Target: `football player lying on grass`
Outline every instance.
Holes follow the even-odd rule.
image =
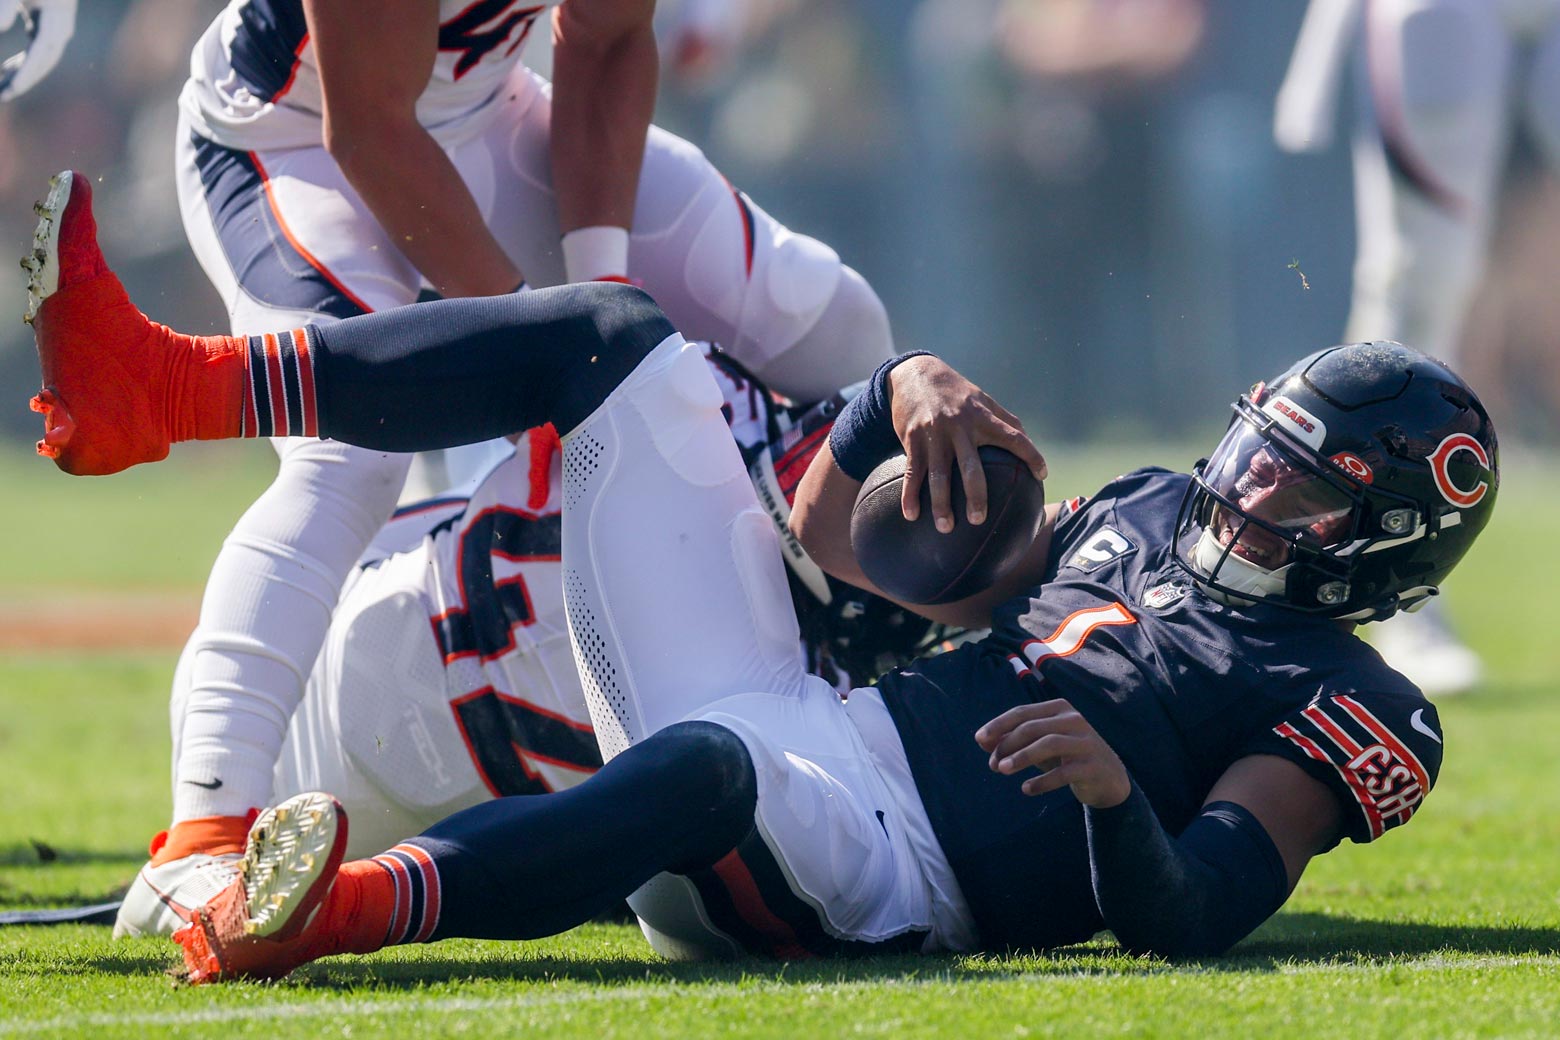
[[[1320,351],[1242,396],[1215,453],[1191,475],[1144,469],[1114,480],[1092,498],[1051,506],[1025,560],[981,594],[924,610],[939,621],[991,624],[988,638],[889,673],[845,700],[801,667],[777,538],[727,429],[706,363],[640,290],[617,284],[573,286],[515,297],[446,301],[265,337],[186,337],[154,324],[133,307],[98,251],[78,179],[61,179],[44,205],[30,287],[43,374],[44,452],[69,472],[108,472],[164,457],[172,440],[270,434],[297,408],[324,434],[380,450],[419,450],[551,423],[562,435],[564,608],[605,765],[585,783],[551,794],[494,799],[462,811],[371,859],[342,862],[347,821],[329,794],[302,794],[259,816],[236,879],[177,933],[192,980],[280,976],[317,957],[453,936],[528,938],[567,929],[626,895],[661,949],[678,954],[855,952],[1057,946],[1109,929],[1131,950],[1214,955],[1276,912],[1310,860],[1345,837],[1367,842],[1412,818],[1439,770],[1441,740],[1435,709],[1352,633],[1355,625],[1425,601],[1488,522],[1498,486],[1495,431],[1476,395],[1444,366],[1395,343],[1354,344]],[[967,515],[948,516],[948,467],[995,443],[1043,474],[1045,464],[1011,416],[938,359],[921,355],[883,368],[843,412],[799,487],[791,526],[820,565],[853,579],[846,529],[858,480],[899,445],[928,484],[940,522],[977,523],[987,507],[978,467],[966,469]]]
[[[384,527],[350,579],[333,614],[297,710],[249,695],[236,682],[225,703],[222,730],[237,755],[263,759],[264,769],[192,771],[182,768],[181,739],[190,714],[213,709],[191,698],[190,657],[211,644],[210,633],[192,635],[175,674],[171,711],[175,787],[218,788],[231,804],[255,806],[250,815],[181,818],[153,839],[151,858],[137,874],[117,915],[115,935],[171,934],[234,879],[254,811],[301,792],[328,789],[354,821],[346,854],[371,854],[468,806],[499,796],[545,793],[575,786],[602,765],[568,638],[559,555],[562,478],[558,436],[549,426],[520,435],[515,454],[497,464],[470,489],[406,506]],[[937,625],[892,602],[826,577],[793,542],[785,561],[801,630],[805,667],[846,691],[943,637]],[[786,523],[797,482],[850,391],[808,407],[783,405],[732,359],[712,350],[708,356],[728,421],[763,501],[779,526]],[[263,624],[308,624],[307,615],[267,619]]]

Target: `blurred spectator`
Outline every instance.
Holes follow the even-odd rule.
[[[1332,139],[1333,107],[1348,54],[1358,67],[1359,123],[1353,145],[1358,246],[1354,265],[1352,303],[1343,338],[1350,340],[1391,339],[1406,342],[1440,357],[1471,378],[1485,366],[1466,348],[1479,345],[1488,354],[1501,324],[1488,306],[1479,329],[1464,328],[1493,237],[1515,135],[1524,130],[1551,166],[1560,160],[1560,0],[1514,3],[1467,0],[1311,0],[1275,110],[1275,135],[1282,145],[1297,152],[1324,146]],[[1462,644],[1435,602],[1423,611],[1382,626],[1372,639],[1382,654],[1432,696],[1463,692],[1478,684],[1483,668],[1473,651]]]
[[[1005,0],[1000,7],[997,40],[1000,51],[1015,68],[1035,77],[1057,81],[1079,81],[1105,93],[1135,88],[1179,70],[1202,39],[1205,17],[1202,0]]]

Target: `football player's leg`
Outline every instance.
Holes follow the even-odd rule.
[[[125,894],[112,929],[114,937],[170,934],[190,920],[195,910],[228,886],[236,875],[250,820],[242,816],[195,819],[156,834],[149,845],[150,860],[141,867]],[[194,642],[192,638],[181,655],[174,674],[169,708],[174,764],[178,761],[185,704],[190,692],[190,664]]]
[[[277,479],[241,518],[216,559],[203,602],[201,620],[181,663],[174,718],[173,823],[143,874],[185,910],[215,893],[191,889],[204,875],[190,867],[241,850],[247,814],[271,801],[271,780],[284,734],[324,635],[343,577],[391,509],[405,471],[406,458],[313,440],[286,441]],[[377,306],[404,301],[415,288],[415,273],[390,250],[369,248],[378,234],[321,149],[274,156],[225,150],[182,133],[181,196],[189,237],[237,327],[285,329],[311,315],[360,313],[368,306],[345,286],[360,282]],[[125,931],[172,931],[167,913],[153,921],[120,919]],[[358,251],[371,258],[390,255],[389,267],[355,262]],[[312,238],[322,226],[334,230],[335,238]]]
[[[717,342],[776,390],[799,400],[816,400],[853,381],[865,378],[894,350],[885,308],[871,287],[827,245],[787,229],[731,186],[696,147],[653,126],[648,138],[630,238],[628,274],[641,282],[685,336]],[[505,106],[485,141],[505,204],[490,213],[491,227],[536,285],[557,284],[565,279],[548,155],[549,93],[533,73],[520,69]]]
[[[564,433],[563,563],[565,607],[596,735],[604,758],[732,693],[757,690],[784,695],[797,695],[806,680],[796,648],[799,635],[774,524],[760,505],[721,411],[722,397],[698,348],[674,336],[662,342],[585,421]]]
[[[32,405],[45,415],[46,431],[38,449],[71,473],[107,473],[164,457],[173,440],[283,435],[325,436],[379,451],[415,451],[489,440],[552,421],[570,427],[588,414],[652,347],[675,333],[647,295],[632,287],[602,283],[507,296],[440,301],[262,335],[189,337],[153,323],[132,305],[97,247],[86,180],[67,173],[54,180],[29,265],[31,311],[45,384]]]
[[[191,690],[186,699],[175,772],[174,822],[214,815],[237,815],[270,802],[272,775],[284,735],[327,632],[344,577],[394,508],[408,456],[373,452],[338,442],[296,438],[286,442],[277,476],[238,521],[224,543],[209,576],[190,656]]]
[[[304,695],[304,682],[324,641],[342,579],[394,504],[406,456],[370,452],[341,443],[297,438],[285,442],[278,476],[234,526],[213,566],[202,602],[200,621],[181,658],[171,705],[173,737],[173,809],[171,827],[154,841],[153,855],[142,876],[165,897],[157,914],[121,912],[122,933],[171,932],[180,914],[215,894],[205,882],[207,858],[229,858],[241,849],[251,813],[272,801],[273,775],[292,714]]]
[[[474,806],[374,858],[336,866],[322,858],[305,859],[263,833],[245,853],[265,874],[294,873],[292,887],[277,900],[248,891],[243,879],[235,883],[178,934],[192,982],[238,977],[277,977],[310,960],[341,952],[369,952],[387,945],[452,937],[531,938],[566,930],[611,906],[658,872],[702,869],[718,861],[752,830],[756,791],[752,762],[741,740],[721,726],[695,722],[668,729],[609,763],[586,783],[558,794],[505,798]],[[329,812],[316,830],[344,831],[346,821]],[[264,935],[270,921],[281,921],[281,938]],[[300,932],[291,923],[308,920]]]
[[[1352,340],[1400,339],[1454,364],[1466,307],[1479,278],[1510,134],[1508,99],[1513,49],[1494,6],[1475,0],[1392,0],[1370,7],[1364,46],[1368,119],[1355,145],[1356,203],[1359,245],[1355,264],[1353,300],[1345,337]]]
[[[798,400],[818,400],[848,383],[865,378],[895,350],[886,311],[872,287],[827,244],[787,228],[723,178],[696,146],[654,127],[648,138],[630,243],[630,268],[685,335],[715,341],[773,388]]]
[[[653,948],[672,959],[699,959],[747,951],[786,957],[972,947],[976,941],[967,910],[936,843],[887,712],[871,689],[854,692],[848,709],[829,684],[814,678],[801,696],[744,693],[713,704],[699,717],[736,732],[752,759],[757,788],[754,827],[732,851],[707,868],[657,876],[629,899]]]

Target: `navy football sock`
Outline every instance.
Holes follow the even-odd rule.
[[[673,333],[672,326],[646,293],[618,283],[588,283],[502,296],[435,301],[361,316],[309,329],[321,435],[371,449],[402,452],[441,448],[503,436],[551,422],[564,434],[582,422],[654,347]]]
[[[753,828],[757,794],[753,765],[744,745],[732,732],[711,722],[676,723],[625,750],[580,786],[552,794],[502,798],[458,812],[407,843],[432,855],[442,899],[433,940],[458,937],[521,939],[552,935],[582,923],[620,902],[651,877],[664,871],[685,872],[710,866],[736,846]]]

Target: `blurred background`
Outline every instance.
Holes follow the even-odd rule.
[[[1354,240],[1346,128],[1324,154],[1287,156],[1271,143],[1272,103],[1305,5],[1207,0],[662,0],[664,75],[657,122],[701,145],[729,179],[790,225],[827,241],[872,281],[888,306],[901,345],[939,350],[1019,412],[1039,440],[1093,442],[1210,441],[1235,393],[1342,334]],[[97,180],[106,248],[137,301],[160,320],[194,331],[226,330],[218,299],[190,255],[179,223],[171,171],[175,101],[193,41],[222,5],[218,0],[81,0],[78,30],[59,68],[35,91],[0,109],[0,255],[21,256],[48,173],[73,165]],[[1486,286],[1470,321],[1469,377],[1497,413],[1506,439],[1550,444],[1559,437],[1560,367],[1550,346],[1560,329],[1560,306],[1546,276],[1559,260],[1560,199],[1521,158]],[[8,317],[0,323],[0,432],[10,447],[27,445],[37,422],[25,407],[38,371],[27,327]],[[21,316],[24,279],[0,277],[0,315]],[[17,29],[0,38],[0,54],[21,49]]]

